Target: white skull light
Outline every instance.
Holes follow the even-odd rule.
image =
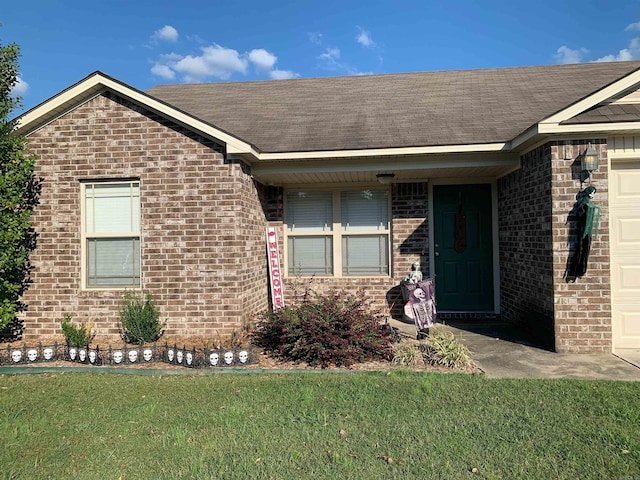
[[[91,350],[88,354],[89,361],[92,365],[93,364],[96,362],[97,358],[97,354],[95,350]]]
[[[243,350],[239,352],[239,359],[242,364],[247,363],[249,356],[247,351],[245,350]]]
[[[75,348],[70,348],[69,351],[69,356],[71,360],[75,360],[77,355],[77,349]]]
[[[152,357],[153,357],[153,353],[151,349],[145,349],[143,352],[143,357],[144,361],[148,362],[151,361]]]
[[[167,357],[169,362],[173,362],[173,361],[175,354],[173,349],[171,349],[167,351]]]
[[[217,353],[211,353],[209,356],[209,360],[211,365],[213,366],[217,366],[219,361],[219,354]]]
[[[123,358],[123,353],[120,351],[115,351],[112,356],[114,361],[116,364],[120,364],[122,362]]]
[[[229,365],[232,364],[234,355],[233,356],[233,352],[227,352],[224,354],[224,358],[225,364]]]
[[[22,357],[22,351],[18,350],[14,350],[11,355],[13,362],[18,363],[21,361]]]
[[[131,363],[135,363],[138,359],[138,351],[136,350],[132,350],[128,352],[128,358]]]
[[[82,350],[79,350],[78,354],[80,362],[85,362],[87,355],[87,353],[85,349],[80,349]]]
[[[53,349],[49,347],[48,347],[43,350],[43,356],[45,360],[51,360],[53,357]]]
[[[36,360],[38,355],[37,352],[37,350],[33,349],[29,349],[27,353],[28,360],[32,362]]]
[[[176,357],[177,363],[181,364],[182,363],[184,354],[183,351],[179,350],[176,355]]]
[[[193,355],[191,352],[187,352],[185,358],[186,356],[186,361],[187,365],[191,366],[193,361]]]

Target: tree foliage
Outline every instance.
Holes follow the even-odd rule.
[[[18,82],[18,69],[19,47],[13,43],[6,45],[0,44],[0,331],[5,335],[14,335],[20,333],[19,322],[17,314],[25,310],[26,305],[20,300],[29,284],[31,267],[29,256],[35,247],[36,234],[31,225],[30,219],[33,209],[38,203],[42,180],[34,176],[35,157],[25,154],[27,143],[26,138],[15,133],[16,119],[10,119],[10,115],[21,103],[20,98],[12,95],[12,90]]]

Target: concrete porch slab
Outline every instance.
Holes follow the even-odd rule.
[[[634,356],[620,357],[611,353],[587,354],[564,354],[552,352],[538,347],[535,342],[518,329],[509,324],[495,320],[466,320],[460,321],[448,320],[446,326],[468,347],[475,362],[489,378],[555,378],[600,379],[632,381],[640,381],[640,350],[635,351]],[[416,338],[416,330],[414,325],[391,319],[390,323],[406,336]]]

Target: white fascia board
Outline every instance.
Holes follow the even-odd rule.
[[[570,124],[566,125],[552,124],[538,124],[539,132],[543,134],[552,134],[597,133],[606,133],[630,131],[640,131],[640,122],[621,122],[619,123],[604,123],[582,124]]]
[[[237,154],[244,153],[256,154],[255,149],[249,144],[185,113],[155,99],[144,93],[127,86],[103,75],[96,73],[55,97],[30,111],[18,119],[17,130],[28,129],[29,125],[36,122],[40,118],[57,110],[63,112],[68,110],[64,107],[72,104],[75,98],[82,98],[87,92],[111,90],[136,103],[214,138],[226,143],[228,152]]]
[[[555,114],[542,120],[539,124],[558,124],[571,118],[602,102],[607,100],[624,91],[640,84],[640,69],[626,76],[582,100]]]
[[[371,157],[379,157],[402,156],[428,154],[465,153],[490,152],[498,152],[508,150],[506,143],[493,143],[489,144],[451,145],[444,146],[387,148],[352,150],[319,151],[297,152],[269,153],[261,153],[257,156],[259,160],[269,161],[276,160],[298,160],[317,159]]]

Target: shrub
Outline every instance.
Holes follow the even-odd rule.
[[[87,324],[83,323],[75,325],[71,322],[71,315],[66,314],[61,324],[61,326],[65,338],[66,344],[71,347],[78,347],[85,346],[89,344],[94,335],[93,331],[93,321]]]
[[[449,329],[437,328],[431,328],[429,336],[422,348],[425,361],[430,364],[445,366],[451,368],[463,368],[471,365],[471,360],[467,347],[458,341]]]
[[[120,312],[121,332],[121,336],[125,342],[135,344],[142,344],[158,340],[163,335],[166,324],[160,321],[160,314],[154,303],[151,295],[140,292],[127,291],[123,296]]]
[[[348,366],[356,363],[370,360],[391,358],[390,330],[379,323],[375,316],[369,312],[366,296],[361,290],[357,296],[343,292],[333,292],[327,295],[305,295],[299,304],[265,312],[256,327],[253,337],[254,343],[275,357],[298,362],[303,361],[310,365],[325,368],[331,364],[338,366]]]
[[[423,354],[416,344],[403,342],[401,343],[395,343],[392,347],[393,356],[392,363],[404,366],[415,366],[424,365],[424,361]]]

